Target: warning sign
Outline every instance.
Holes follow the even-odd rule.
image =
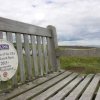
[[[14,48],[13,44],[12,44],[9,42],[5,40],[1,39],[0,40],[0,81],[6,81],[12,78],[16,72],[17,71],[18,63],[18,57],[16,49]]]

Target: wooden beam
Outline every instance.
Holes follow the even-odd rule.
[[[52,36],[52,38],[50,38],[50,42],[52,54],[52,58],[53,66],[55,71],[59,71],[60,69],[60,64],[59,57],[56,56],[56,51],[54,51],[58,48],[57,35],[56,28],[54,26],[50,25],[46,28],[50,31],[50,32]]]
[[[45,29],[47,28],[41,28],[43,27],[36,26],[29,24],[27,24],[25,23],[12,20],[0,17],[0,31],[5,31],[19,33],[32,34],[36,35],[45,36],[51,37],[51,33],[50,35],[49,30]]]

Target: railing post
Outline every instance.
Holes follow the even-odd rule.
[[[50,43],[51,41],[51,49],[53,50],[52,54],[52,58],[53,66],[55,71],[60,71],[60,63],[59,59],[56,55],[56,49],[58,49],[58,45],[57,38],[56,28],[54,26],[50,25],[48,26],[47,27],[47,28],[50,32],[52,36]]]
[[[3,34],[0,30],[0,39],[3,39]]]
[[[3,37],[3,35],[1,31],[0,32],[0,39],[4,38]],[[0,80],[0,84],[1,86],[1,82]]]

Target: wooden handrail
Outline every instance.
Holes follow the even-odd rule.
[[[51,35],[48,29],[47,28],[43,28],[38,26],[36,26],[29,24],[25,23],[12,20],[0,17],[0,31],[10,32],[21,33],[26,34],[30,34],[42,36],[46,36],[51,37]]]

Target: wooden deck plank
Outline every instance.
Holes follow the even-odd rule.
[[[44,100],[48,98],[49,97],[54,94],[62,88],[69,83],[75,78],[76,78],[78,74],[74,73],[72,74],[68,77],[58,83],[50,88],[39,95],[33,98],[32,100]],[[55,100],[56,100],[56,99],[55,98]]]
[[[64,72],[64,73],[48,81],[41,85],[40,85],[37,87],[33,89],[31,89],[31,90],[24,93],[10,100],[25,100],[31,97],[32,96],[34,96],[44,91],[58,82],[65,78],[72,73],[68,72]]]
[[[97,95],[95,99],[96,100],[100,100],[100,86],[99,89],[97,93]]]
[[[91,80],[93,76],[93,74],[89,74],[76,88],[68,95],[69,96],[64,99],[67,100],[77,100],[80,95],[81,95],[83,91],[89,83]]]
[[[55,95],[48,100],[60,100],[64,99],[66,95],[68,95],[71,91],[73,89],[79,84],[79,82],[83,80],[83,77],[82,76],[78,76],[78,77],[71,82],[71,83],[66,86]]]
[[[96,74],[95,76],[85,91],[82,95],[79,100],[92,100],[93,97],[96,89],[99,83],[100,79],[100,74]]]
[[[26,91],[27,91],[45,82],[46,82],[51,79],[63,73],[65,71],[61,71],[61,72],[58,73],[58,72],[53,73],[48,75],[45,77],[40,78],[28,83],[29,84],[25,84],[21,86],[20,86],[17,88],[13,90],[9,93],[4,95],[5,94],[1,95],[0,94],[0,99],[3,100],[11,99],[12,98],[25,92]]]

